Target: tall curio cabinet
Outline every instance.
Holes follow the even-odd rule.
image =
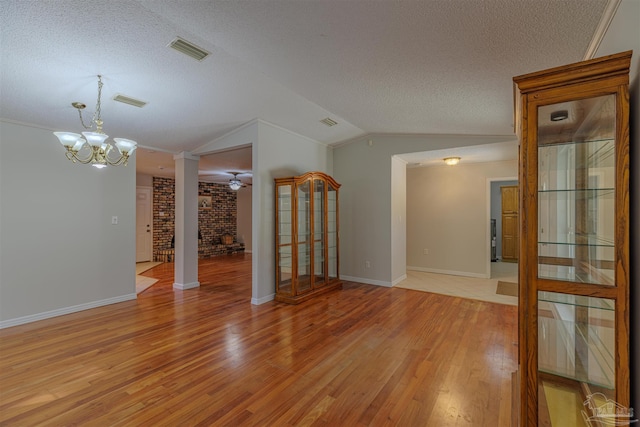
[[[629,318],[629,112],[628,79],[631,51],[520,76],[513,79],[518,91],[517,121],[520,140],[520,226],[519,367],[516,380],[518,392],[514,413],[518,426],[580,426],[599,425],[595,421],[627,420],[630,401]]]
[[[341,287],[342,283],[339,278],[339,268],[338,199],[339,184],[329,175],[319,172],[310,172],[300,176],[275,179],[276,233],[276,301],[296,304],[319,294]]]

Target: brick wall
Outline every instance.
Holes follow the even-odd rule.
[[[199,182],[199,196],[212,196],[212,205],[210,209],[198,209],[198,215],[199,227],[202,238],[200,245],[209,246],[220,244],[220,237],[225,234],[230,234],[235,240],[237,232],[237,193],[229,189],[227,185],[204,182]],[[153,250],[170,248],[172,238],[174,234],[175,214],[174,202],[175,198],[175,179],[154,177],[153,182]]]
[[[205,182],[199,182],[199,196],[212,196],[212,205],[211,209],[198,209],[199,226],[202,236],[202,244],[206,245],[221,244],[220,239],[222,235],[229,234],[233,237],[235,242],[237,231],[237,192],[230,190],[227,184],[217,184]]]
[[[162,249],[169,248],[171,244],[171,240],[174,233],[175,213],[175,208],[174,204],[175,196],[175,179],[153,177],[153,244],[154,254],[156,249]]]

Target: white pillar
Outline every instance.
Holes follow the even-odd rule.
[[[187,152],[183,152],[174,156],[175,164],[175,250],[174,281],[173,288],[182,290],[199,287],[198,276],[198,167],[199,157]]]

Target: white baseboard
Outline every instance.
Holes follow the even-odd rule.
[[[390,282],[382,281],[371,279],[351,276],[347,276],[342,274],[340,274],[340,279],[348,281],[350,281],[367,284],[386,287],[391,287],[394,285]]]
[[[251,299],[251,304],[254,305],[260,305],[273,300],[275,299],[275,293],[270,295],[269,295],[258,299],[254,298]]]
[[[188,284],[174,283],[173,285],[173,289],[182,290],[197,288],[200,286],[200,282],[196,281],[197,282],[186,283]]]
[[[252,254],[252,250],[245,250],[244,253],[248,254]]]
[[[137,297],[136,293],[132,293],[116,297],[91,302],[40,313],[2,321],[0,321],[0,329],[11,327],[46,319],[99,307],[135,299]]]
[[[490,276],[486,274],[478,273],[457,271],[436,269],[420,267],[411,266],[407,266],[406,269],[408,270],[424,272],[452,275],[458,276],[478,278],[490,278]]]
[[[396,286],[399,283],[407,278],[407,275],[405,274],[400,277],[392,282],[392,286]]]

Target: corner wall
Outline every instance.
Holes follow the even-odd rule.
[[[405,196],[393,195],[393,191],[402,191],[402,185],[395,181],[402,180],[401,175],[396,171],[392,173],[392,160],[393,155],[493,143],[516,141],[515,135],[497,136],[437,135],[369,135],[334,148],[333,177],[342,184],[340,195],[340,261],[341,277],[348,277],[361,282],[386,286],[391,286],[402,278],[405,273],[406,256],[395,247],[397,233],[393,232],[391,200],[399,200]],[[395,207],[393,213],[395,217],[406,217],[406,210],[393,202]],[[365,261],[369,261],[370,267],[366,267]]]
[[[51,131],[7,122],[0,122],[0,303],[0,327],[7,327],[90,308],[136,298],[135,285],[135,153],[128,166],[110,167],[100,170],[87,165],[75,164],[65,158],[65,151]],[[113,216],[117,216],[117,225],[112,224]]]
[[[301,174],[310,171],[319,171],[332,174],[332,164],[331,149],[325,145],[262,120],[256,120],[194,151],[193,153],[202,155],[234,147],[252,146],[253,184],[251,193],[252,249],[252,304],[262,304],[275,298],[275,238],[274,233],[275,225],[274,178],[284,177]],[[340,199],[341,204],[343,199],[341,194]]]

